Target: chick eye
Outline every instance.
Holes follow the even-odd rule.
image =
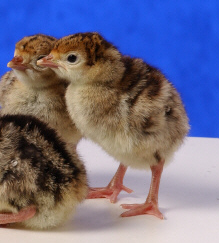
[[[77,56],[72,54],[68,56],[67,59],[68,62],[72,63],[76,62],[77,58]]]

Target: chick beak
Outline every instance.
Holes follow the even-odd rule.
[[[24,64],[23,61],[23,57],[21,56],[14,56],[12,60],[9,62],[8,61],[7,67],[11,67],[10,68],[23,71],[27,69],[28,68],[27,64]]]
[[[60,65],[56,63],[53,61],[52,62],[53,58],[53,56],[54,55],[50,54],[49,55],[37,61],[37,65],[51,68],[58,68]]]

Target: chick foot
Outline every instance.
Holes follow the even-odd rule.
[[[161,219],[165,219],[164,218],[158,207],[158,196],[160,181],[161,175],[163,170],[164,160],[161,160],[157,165],[151,166],[152,176],[150,188],[146,201],[144,204],[122,204],[121,206],[125,209],[130,209],[130,210],[121,214],[122,217],[136,216],[137,215],[148,214],[153,215]]]
[[[36,212],[36,208],[33,206],[29,206],[29,207],[22,209],[17,213],[1,213],[0,216],[0,225],[2,225],[12,223],[21,222],[28,219],[32,218],[35,214]]]
[[[126,209],[130,209],[130,210],[125,212],[121,214],[121,217],[127,217],[141,215],[146,214],[153,215],[161,219],[164,219],[164,217],[162,213],[160,211],[157,204],[155,203],[149,202],[151,203],[137,204],[121,204],[122,208]]]
[[[120,192],[123,190],[129,193],[133,192],[134,191],[128,188],[123,185],[123,180],[127,167],[121,164],[120,165],[116,173],[108,185],[109,186],[97,188],[89,188],[89,192],[87,198],[88,199],[101,198],[105,198],[109,199],[111,203],[115,203]]]
[[[110,183],[107,187],[93,188],[89,188],[89,190],[88,194],[87,199],[101,198],[105,198],[109,199],[111,203],[115,203],[119,194],[122,190],[127,191],[125,192],[130,193],[134,191],[128,188],[123,185],[119,185],[115,186]]]

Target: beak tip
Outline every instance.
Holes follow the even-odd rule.
[[[28,69],[28,68],[27,64],[22,64],[24,63],[17,62],[13,59],[7,63],[7,67],[9,68],[18,70],[23,71],[27,69]]]
[[[42,63],[42,59],[41,59],[37,61],[37,65],[41,65]]]

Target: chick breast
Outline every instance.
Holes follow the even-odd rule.
[[[32,88],[27,86],[18,80],[12,71],[5,74],[2,78],[0,84],[0,103],[2,107],[0,111],[2,115],[11,114],[17,114],[30,115],[34,116],[43,121],[49,124],[49,126],[56,130],[65,142],[73,145],[77,144],[81,137],[81,133],[79,132],[70,118],[66,106],[65,100],[66,84],[59,84],[58,86],[52,87],[36,90]]]
[[[72,215],[77,205],[85,199],[87,192],[87,179],[85,169],[83,165],[76,154],[69,153],[67,147],[57,135],[55,131],[49,128],[46,124],[31,116],[15,115],[7,115],[0,118],[0,208],[0,212],[10,211],[14,213],[18,212],[24,208],[32,205],[36,207],[37,211],[34,217],[20,223],[29,228],[35,228],[42,229],[54,227],[62,223]]]
[[[13,84],[16,80],[16,78],[13,72],[11,71],[10,71],[6,73],[1,77],[0,86],[0,104],[2,107],[6,105],[7,104],[7,100],[8,92],[9,94],[11,88],[13,85]]]

